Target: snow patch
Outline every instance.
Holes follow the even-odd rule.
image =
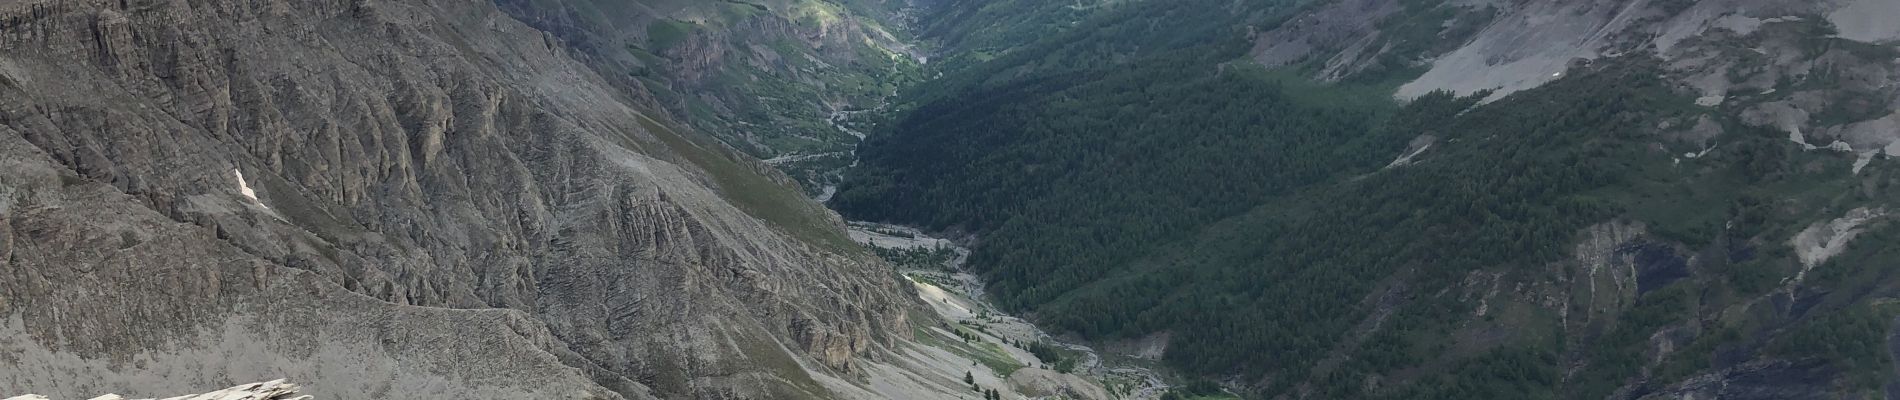
[[[240,169],[234,169],[233,171],[236,178],[240,194],[250,200],[255,205],[266,209],[270,208],[266,205],[264,205],[258,197],[255,190],[247,183]]]

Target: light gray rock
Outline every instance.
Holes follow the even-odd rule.
[[[65,397],[107,392],[147,395],[184,392],[244,381],[289,377],[317,398],[827,398],[812,374],[852,376],[861,358],[908,334],[907,309],[914,298],[885,265],[851,246],[835,216],[801,196],[768,168],[649,112],[637,93],[577,62],[561,43],[482,2],[448,0],[315,2],[0,0],[0,313],[0,386]]]
[[[161,399],[130,399],[114,394],[109,394],[92,398],[91,400],[313,400],[311,396],[298,394],[299,386],[279,380],[238,385],[225,389],[206,393],[168,397]],[[9,398],[5,400],[49,400],[46,396],[34,395],[25,395]]]

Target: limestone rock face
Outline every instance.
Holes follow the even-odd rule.
[[[312,400],[311,396],[297,394],[299,387],[279,379],[266,382],[253,383],[240,385],[208,393],[169,397],[162,399],[137,399],[141,400]],[[24,395],[5,399],[9,400],[48,400],[48,398],[40,395]],[[93,398],[90,400],[128,400],[127,398],[114,394],[109,394]]]
[[[757,163],[643,109],[638,88],[621,85],[574,60],[561,42],[481,2],[442,0],[405,1],[11,0],[0,4],[0,323],[0,386],[65,398],[108,392],[145,396],[287,377],[318,398],[787,398],[828,396],[811,375],[849,375],[861,356],[909,331],[904,310],[913,298],[883,263],[850,247],[835,216],[801,197]]]

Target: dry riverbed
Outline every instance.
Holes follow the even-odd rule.
[[[949,326],[918,327],[918,342],[970,359],[973,365],[937,365],[937,369],[967,370],[981,387],[998,389],[1009,399],[1029,398],[1116,399],[1156,399],[1166,392],[1167,385],[1156,373],[1144,367],[1104,361],[1096,351],[1086,346],[1058,341],[1028,321],[1006,314],[986,301],[982,280],[960,268],[969,251],[949,240],[931,237],[915,229],[899,226],[852,222],[849,235],[859,243],[879,249],[948,252],[939,265],[904,265],[900,272],[915,285],[920,296]],[[1041,360],[1025,348],[1038,341],[1056,346],[1072,364],[1069,374],[1056,371],[1057,366]]]

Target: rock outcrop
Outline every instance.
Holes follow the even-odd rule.
[[[0,2],[0,178],[0,358],[0,386],[66,398],[106,392],[148,395],[286,376],[317,398],[821,398],[830,393],[813,375],[850,376],[863,356],[909,332],[905,308],[913,299],[885,265],[849,244],[836,217],[769,175],[767,168],[645,109],[636,88],[600,76],[558,40],[481,1],[402,1],[33,0]]]
[[[110,394],[92,398],[91,400],[313,400],[311,396],[298,394],[299,387],[280,379],[264,382],[245,384],[207,393],[169,397],[161,399],[130,399],[114,394]],[[25,395],[9,398],[4,400],[50,400],[46,397],[38,395]]]

